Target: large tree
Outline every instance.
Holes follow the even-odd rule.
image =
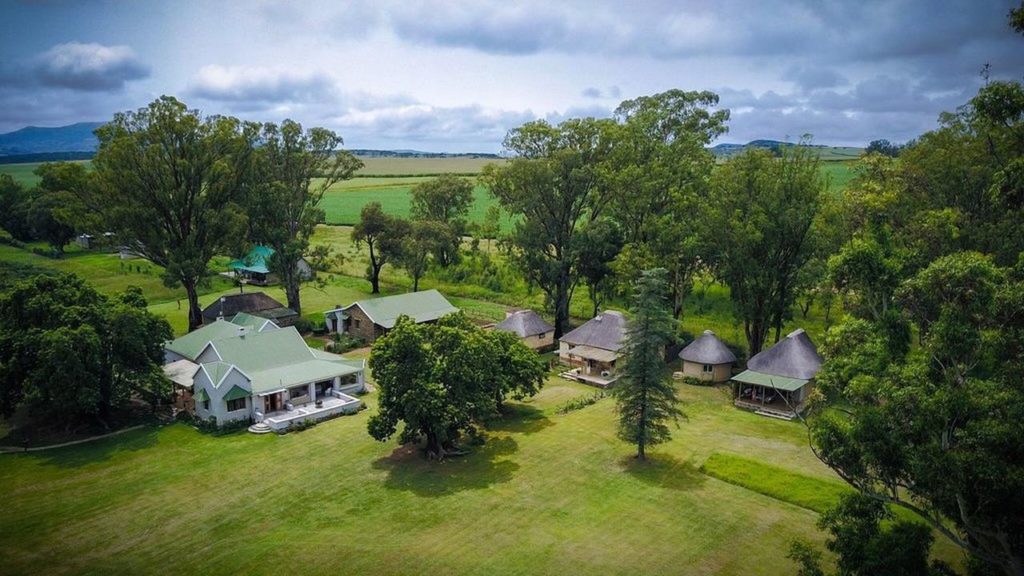
[[[28,213],[31,205],[31,198],[27,190],[9,174],[0,174],[0,226],[14,238],[21,241],[28,241],[33,239],[33,234]]]
[[[400,441],[404,443],[423,440],[428,454],[441,460],[453,450],[460,433],[474,430],[478,423],[494,415],[506,395],[532,395],[541,387],[545,373],[544,367],[535,354],[516,339],[511,339],[499,332],[487,332],[475,326],[462,313],[445,317],[435,324],[417,324],[407,317],[400,317],[392,330],[373,344],[369,364],[380,391],[379,410],[368,422],[368,431],[376,440],[385,441],[397,432],[399,424],[403,424]]]
[[[82,163],[74,162],[43,163],[35,170],[35,174],[41,178],[40,183],[33,192],[29,213],[30,224],[36,237],[46,240],[56,253],[63,254],[64,248],[75,236],[76,232],[91,230],[95,231],[88,213],[77,199],[82,195],[88,194],[90,183],[90,174]]]
[[[619,416],[619,437],[637,446],[637,459],[646,459],[646,447],[668,441],[671,437],[668,425],[683,415],[678,406],[678,400],[665,358],[665,353],[673,338],[675,323],[668,301],[667,272],[663,269],[653,269],[642,273],[636,284],[622,354],[622,366],[614,392]]]
[[[798,289],[797,274],[811,255],[808,237],[824,192],[825,182],[821,174],[817,155],[809,146],[786,146],[780,159],[763,150],[751,150],[732,159],[715,172],[710,196],[707,202],[707,234],[710,239],[708,257],[718,276],[728,285],[736,313],[742,319],[751,357],[761,350],[773,327],[776,341],[780,338],[782,324],[790,313]]]
[[[447,234],[451,231],[444,223],[431,220],[414,220],[410,223],[408,232],[402,242],[402,246],[397,258],[396,263],[406,271],[413,281],[413,292],[418,291],[420,280],[426,272],[431,260],[431,254],[437,254],[445,249],[442,245],[447,243]]]
[[[35,276],[19,283],[0,296],[0,413],[7,415],[24,405],[32,416],[62,419],[69,424],[92,418],[108,425],[113,411],[126,403],[131,393],[160,394],[163,378],[160,369],[163,359],[162,343],[172,336],[167,322],[149,312],[139,290],[131,289],[111,299],[98,293],[76,275]]]
[[[834,329],[826,340],[826,361],[818,379],[824,398],[841,406],[843,410],[828,410],[809,421],[813,443],[817,455],[849,483],[868,497],[913,511],[976,558],[986,561],[1009,576],[1024,575],[1024,448],[1019,441],[1024,434],[1024,389],[1020,377],[1024,345],[1024,269],[1009,271],[994,266],[990,257],[967,251],[942,257],[904,283],[896,295],[896,303],[912,320],[923,334],[920,353],[908,354],[889,345],[887,333],[860,319]]]
[[[235,118],[215,116],[204,117],[172,97],[163,96],[142,109],[115,114],[112,121],[97,129],[99,148],[93,162],[97,180],[96,193],[84,198],[88,206],[102,214],[106,223],[131,249],[164,269],[164,281],[168,286],[181,285],[186,291],[189,306],[188,323],[190,331],[203,324],[197,289],[209,273],[209,263],[215,255],[239,251],[246,234],[246,216],[242,206],[250,188],[251,162],[259,126],[240,122]]]
[[[319,206],[325,191],[336,182],[350,178],[364,164],[349,152],[337,149],[343,142],[342,138],[330,130],[316,127],[304,131],[300,123],[285,119],[279,126],[269,123],[263,125],[255,164],[256,178],[248,204],[252,239],[275,250],[269,266],[280,280],[286,296],[288,307],[301,314],[300,286],[304,277],[298,263],[305,257],[316,226],[324,221],[324,212]]]
[[[359,222],[352,228],[351,237],[358,246],[364,244],[368,247],[369,257],[366,275],[371,284],[373,294],[378,294],[380,290],[379,284],[381,271],[386,264],[401,259],[405,246],[405,240],[411,228],[407,220],[386,214],[379,202],[370,202],[362,208]]]
[[[445,174],[436,178],[420,183],[413,188],[411,194],[411,215],[413,219],[430,221],[443,224],[445,228],[435,227],[436,241],[433,249],[437,262],[442,266],[448,266],[456,261],[463,235],[467,233],[467,215],[474,200],[473,193],[473,185],[470,180],[451,174]]]
[[[608,184],[611,190],[610,214],[620,225],[629,248],[617,265],[626,287],[644,270],[653,265],[667,269],[674,317],[681,316],[683,301],[689,292],[700,249],[699,214],[715,159],[707,148],[711,141],[725,132],[729,110],[712,110],[718,103],[718,96],[711,92],[688,92],[677,89],[622,102],[615,112],[614,147],[607,165]]]
[[[491,164],[484,168],[483,180],[503,207],[516,221],[508,240],[513,249],[513,257],[528,279],[545,293],[555,321],[555,337],[562,335],[568,326],[569,304],[579,280],[580,247],[577,237],[604,210],[608,196],[601,177],[601,163],[605,161],[612,146],[608,133],[612,121],[587,118],[568,120],[556,126],[540,121],[531,122],[509,132],[504,141],[504,148],[515,156],[503,165]]]

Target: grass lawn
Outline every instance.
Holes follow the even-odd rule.
[[[0,485],[8,503],[0,521],[0,550],[7,575],[34,573],[44,561],[49,573],[278,573],[285,565],[290,573],[648,573],[780,574],[792,569],[784,554],[788,540],[796,535],[818,541],[813,513],[699,473],[700,465],[710,452],[742,446],[785,465],[818,468],[803,446],[799,427],[770,421],[725,407],[717,389],[687,388],[690,419],[647,465],[630,459],[630,448],[614,437],[612,403],[609,399],[567,415],[554,415],[553,407],[589,389],[554,379],[538,398],[516,406],[517,416],[496,424],[486,445],[466,458],[428,464],[411,450],[370,440],[364,428],[370,410],[282,437],[244,434],[212,438],[180,425],[131,433],[110,441],[40,454],[4,456]],[[739,534],[758,543],[743,554],[735,540]]]
[[[35,574],[44,563],[49,574],[192,573],[218,574],[251,573],[355,574],[592,574],[786,574],[795,568],[785,557],[790,540],[799,537],[821,544],[814,511],[790,503],[789,484],[772,479],[782,499],[704,474],[701,466],[727,452],[813,482],[835,483],[830,471],[812,457],[799,424],[771,420],[731,408],[724,389],[681,386],[687,417],[669,444],[655,448],[648,464],[633,461],[631,448],[615,437],[613,399],[560,416],[553,411],[567,400],[592,390],[554,377],[537,398],[513,405],[515,414],[490,426],[487,443],[467,457],[430,464],[414,450],[371,440],[364,429],[376,395],[365,396],[371,409],[281,437],[239,433],[221,437],[207,436],[181,424],[129,433],[110,440],[37,454],[0,456],[0,491],[5,494],[5,512],[0,517],[0,557],[5,558],[4,574]]]
[[[374,201],[380,202],[384,211],[389,214],[408,217],[410,213],[411,191],[417,184],[432,179],[431,177],[357,178],[332,185],[325,194],[321,206],[325,210],[327,224],[342,225],[353,225],[359,221],[360,213],[364,205]],[[469,210],[468,221],[476,223],[482,223],[488,208],[496,202],[485,187],[476,184],[473,191],[474,201]],[[508,227],[508,217],[505,216],[503,224]]]

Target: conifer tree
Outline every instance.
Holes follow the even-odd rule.
[[[667,270],[660,268],[644,271],[636,283],[631,311],[632,319],[627,329],[623,358],[624,363],[615,391],[619,416],[619,438],[637,445],[637,459],[646,459],[646,447],[670,440],[669,421],[676,421],[683,415],[677,406],[678,400],[664,358],[665,349],[672,339],[674,320],[667,296]]]

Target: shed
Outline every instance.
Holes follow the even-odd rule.
[[[379,298],[361,300],[347,306],[325,311],[325,323],[329,330],[346,333],[370,343],[390,330],[400,316],[408,316],[418,323],[432,322],[446,315],[460,311],[435,289]]]
[[[619,352],[624,344],[627,321],[621,312],[607,310],[582,325],[561,337],[559,345],[559,359],[564,363],[575,367],[574,374],[589,382],[601,385],[607,385],[614,381],[616,364],[620,356]]]
[[[507,314],[505,319],[494,326],[494,329],[514,333],[530,348],[536,350],[545,350],[554,346],[554,327],[548,323],[536,312],[532,310],[521,310]]]
[[[736,358],[732,351],[710,330],[706,330],[700,336],[680,351],[678,356],[682,359],[682,371],[685,376],[716,383],[728,381],[732,375],[732,366],[736,362]]]
[[[282,327],[292,325],[298,318],[298,314],[294,311],[262,292],[245,293],[224,295],[205,308],[202,313],[204,324],[215,322],[218,319],[230,319],[242,312],[272,321],[278,326]]]

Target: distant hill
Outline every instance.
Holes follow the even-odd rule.
[[[748,148],[761,148],[776,151],[788,146],[793,146],[795,143],[766,139],[756,139],[745,144],[729,143],[721,143],[709,148],[716,157],[727,158],[741,153]],[[819,155],[822,160],[855,160],[864,152],[864,148],[848,147],[840,147],[812,144],[811,147],[819,150]]]
[[[502,157],[497,154],[489,153],[437,153],[406,149],[396,150],[353,149],[348,151],[357,156],[372,158],[484,158],[499,159]]]
[[[0,157],[41,154],[94,152],[98,146],[98,141],[92,132],[103,124],[99,122],[83,122],[66,126],[49,128],[30,126],[15,131],[0,135]]]

